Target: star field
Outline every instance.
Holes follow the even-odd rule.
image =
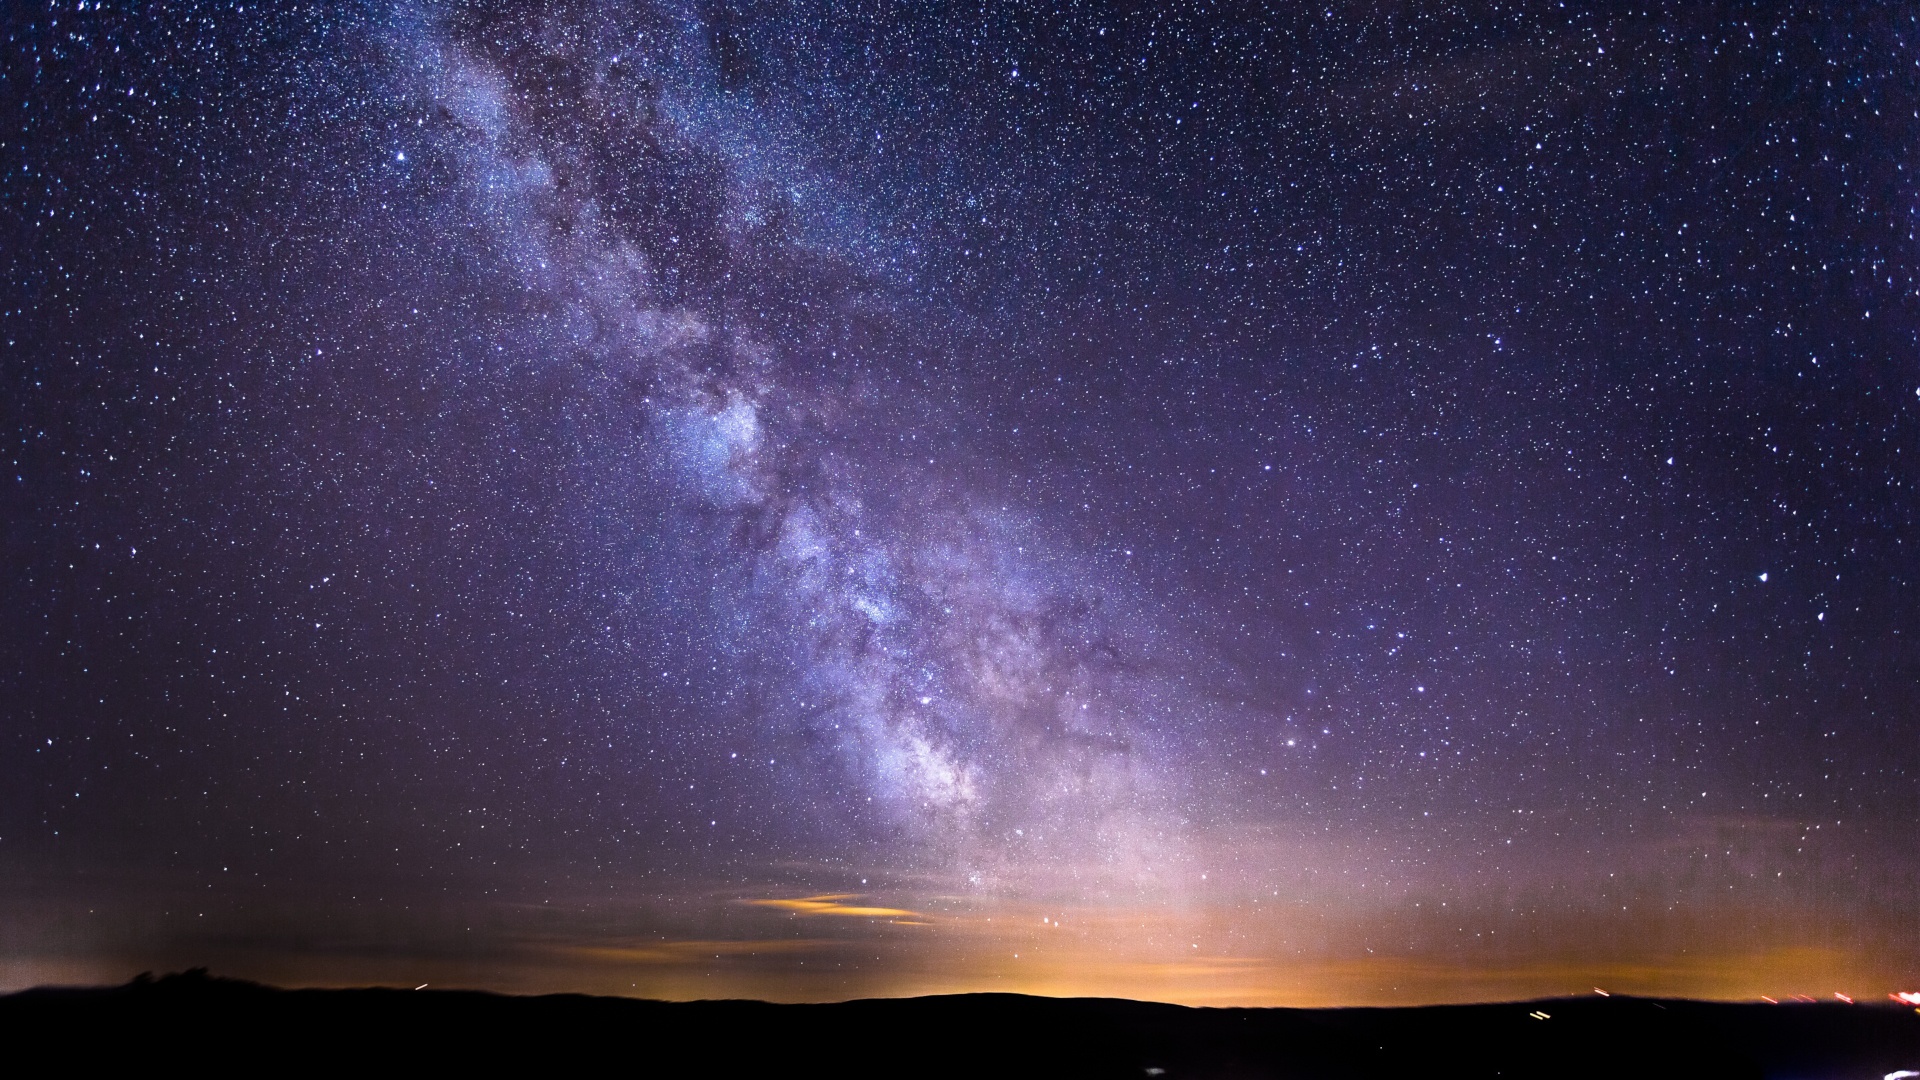
[[[0,88],[0,429],[8,444],[0,545],[0,983],[103,979],[189,962],[282,982],[395,982],[795,998],[993,988],[1239,1002],[1386,1002],[1619,988],[1723,996],[1903,990],[1914,974],[1917,642],[1920,19],[1908,5],[869,5],[525,2],[147,5],[65,0],[7,11]]]

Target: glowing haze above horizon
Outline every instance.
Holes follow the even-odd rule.
[[[1251,1004],[1379,1004],[1591,992],[1882,997],[1920,977],[1920,593],[1919,25],[1910,4],[854,5],[777,1],[168,4],[33,0],[0,13],[0,368],[7,457],[0,529],[0,990],[195,966],[266,981],[809,999],[990,989]]]

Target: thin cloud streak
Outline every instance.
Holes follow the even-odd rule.
[[[808,917],[831,916],[862,918],[883,918],[897,920],[916,920],[902,925],[931,925],[931,919],[923,913],[908,909],[845,904],[841,901],[862,898],[857,894],[824,894],[809,897],[754,899],[743,901],[749,905],[773,908]]]

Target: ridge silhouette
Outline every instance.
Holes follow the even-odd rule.
[[[1306,1009],[1202,1008],[1116,999],[1057,999],[993,993],[803,1005],[736,1000],[674,1002],[568,994],[520,997],[470,990],[282,989],[192,969],[111,987],[39,988],[0,997],[0,1030],[13,1060],[66,1071],[186,1064],[197,1070],[308,1074],[404,1070],[587,1071],[636,1076],[775,1077],[1399,1078],[1457,1076],[1516,1078],[1874,1078],[1920,1066],[1920,1014],[1888,1005],[1759,1005],[1614,997],[1403,1008]]]

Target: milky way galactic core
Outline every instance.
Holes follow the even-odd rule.
[[[1398,1003],[1608,990],[1723,996],[1901,992],[1920,976],[1920,598],[1918,594],[1920,15],[1911,5],[972,5],[548,2],[153,5],[63,0],[8,8],[0,99],[0,331],[7,452],[0,604],[0,986],[107,980],[187,964],[273,981],[812,999],[989,988],[1256,1004]]]

